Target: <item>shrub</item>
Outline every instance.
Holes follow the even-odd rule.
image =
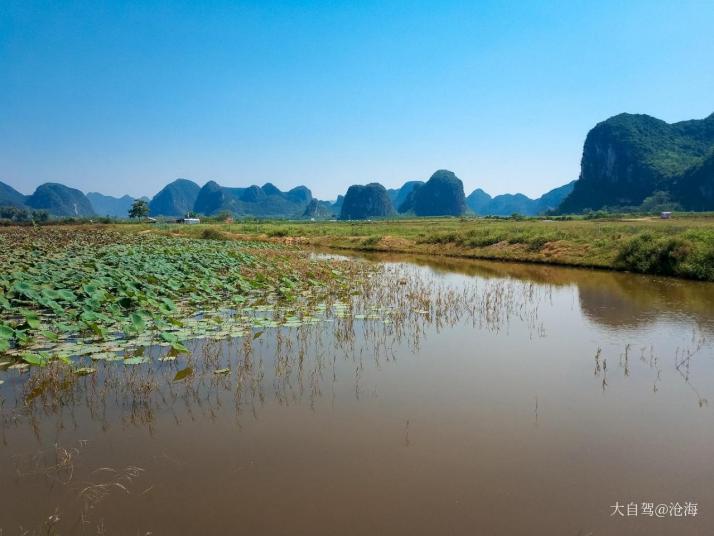
[[[461,241],[461,237],[458,233],[454,232],[447,232],[443,233],[439,233],[428,235],[420,242],[425,243],[435,244],[458,243]]]
[[[679,238],[665,238],[655,239],[648,232],[636,236],[623,245],[619,250],[616,260],[617,266],[636,272],[666,275],[682,275],[690,270],[682,268],[694,250],[690,242]]]
[[[209,227],[203,230],[201,234],[201,239],[212,240],[227,240],[226,235],[220,231],[214,228]]]
[[[547,243],[551,241],[548,236],[537,236],[528,240],[527,245],[527,249],[530,251],[540,251]]]
[[[503,237],[499,235],[485,234],[477,235],[473,234],[464,241],[464,245],[474,248],[490,246],[502,241]]]
[[[274,229],[267,232],[267,236],[272,237],[286,237],[290,234],[289,233],[287,229]]]
[[[374,246],[378,244],[382,239],[382,236],[377,235],[373,235],[363,240],[362,244],[365,246]]]

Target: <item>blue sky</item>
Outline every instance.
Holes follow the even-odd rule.
[[[597,122],[620,112],[645,113],[670,121],[705,117],[714,111],[714,4],[709,1],[543,1],[503,2],[475,1],[245,2],[115,1],[37,2],[30,0],[0,1],[0,179],[27,193],[43,181],[60,181],[83,190],[113,194],[152,195],[176,176],[240,187],[269,181],[284,189],[306,183],[319,198],[333,198],[352,184],[377,180],[391,188],[411,179],[425,179],[438,168],[452,169],[464,182],[467,194],[478,186],[493,194],[518,191],[534,196],[577,177],[584,135]]]

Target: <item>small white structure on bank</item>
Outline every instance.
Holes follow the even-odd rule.
[[[198,224],[200,223],[200,219],[198,218],[190,218],[188,217],[183,219],[183,223],[186,224]]]
[[[663,219],[671,219],[672,213],[671,211],[663,211],[662,213],[661,211],[660,218]]]

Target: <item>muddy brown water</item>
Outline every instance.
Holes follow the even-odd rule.
[[[342,320],[290,330],[281,336],[268,329],[254,340],[248,353],[243,340],[192,343],[194,372],[177,382],[174,374],[187,363],[166,364],[148,373],[139,368],[116,375],[102,373],[59,386],[60,396],[27,395],[22,376],[3,376],[0,451],[0,534],[275,534],[685,535],[714,534],[714,285],[630,275],[539,266],[398,257],[372,257],[431,288],[450,288],[453,296],[491,296],[480,303],[490,314],[463,308],[452,316],[426,313],[421,301],[400,325],[366,319]],[[642,504],[668,505],[665,516],[649,515]],[[220,361],[232,369],[226,376],[204,373]],[[626,510],[629,503],[637,504],[637,516]],[[610,515],[618,502],[624,515]]]

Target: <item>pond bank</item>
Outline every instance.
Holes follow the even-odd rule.
[[[322,222],[278,221],[247,223],[213,223],[190,226],[161,225],[154,231],[212,239],[254,240],[341,250],[431,255],[451,257],[519,262],[588,268],[671,276],[687,279],[714,281],[714,218],[701,216],[669,220],[646,218],[635,220],[589,220],[557,221],[545,220],[433,219],[362,222]]]

